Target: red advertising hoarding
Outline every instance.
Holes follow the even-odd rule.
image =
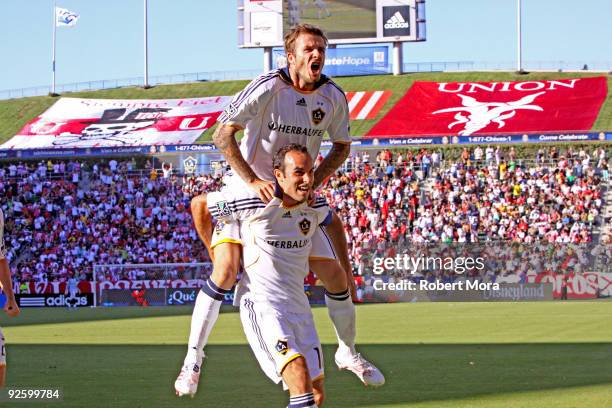
[[[545,273],[540,273],[529,279],[530,283],[553,283],[553,298],[558,299],[564,297],[564,291],[566,291],[566,299],[594,299],[601,295],[599,281],[602,274],[593,272],[579,273],[572,273],[568,274],[547,272]]]
[[[607,94],[607,79],[603,77],[509,82],[459,82],[455,83],[415,82],[398,103],[368,132],[367,136],[395,136],[448,135],[467,136],[475,134],[535,132],[584,131],[591,129]]]

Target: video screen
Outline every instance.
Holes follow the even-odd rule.
[[[376,0],[283,0],[283,33],[287,33],[291,26],[301,23],[307,23],[315,25],[321,28],[330,40],[361,38],[376,38]]]

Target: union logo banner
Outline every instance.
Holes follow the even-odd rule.
[[[465,136],[476,134],[534,132],[586,131],[591,129],[607,94],[607,77],[592,77],[588,78],[510,82],[459,82],[453,83],[415,82],[398,103],[368,132],[367,136],[456,135]]]
[[[129,100],[62,98],[43,113],[31,121],[15,136],[0,146],[1,149],[115,147],[181,144],[191,144],[207,129],[211,127],[230,100],[229,95],[203,98],[160,100]]]

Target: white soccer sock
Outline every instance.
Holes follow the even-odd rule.
[[[315,402],[314,398],[314,394],[312,392],[304,394],[295,396],[290,396],[290,400],[289,404],[287,408],[318,408]]]
[[[185,365],[192,364],[196,364],[200,365],[204,355],[204,347],[218,317],[221,304],[225,294],[229,293],[232,291],[220,288],[209,278],[199,292],[197,296],[192,316],[190,333],[189,337],[187,354],[184,361]]]
[[[356,354],[355,348],[356,324],[355,307],[353,303],[348,290],[344,292],[333,294],[325,291],[325,300],[328,310],[329,315],[332,321],[338,340],[339,346],[339,350],[343,353],[352,355]]]

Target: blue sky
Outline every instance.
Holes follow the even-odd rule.
[[[149,76],[197,72],[263,68],[263,51],[237,48],[236,0],[149,0]],[[71,28],[57,28],[57,84],[136,77],[143,75],[143,0],[58,0],[57,5],[81,14],[78,24]],[[461,61],[511,62],[516,60],[516,0],[427,0],[427,42],[404,44],[404,62]],[[608,0],[523,0],[523,61],[566,61],[592,64],[598,62],[612,67],[612,2]],[[0,5],[0,39],[1,71],[0,90],[49,85],[51,77],[52,14],[53,4],[52,0],[1,0]]]

